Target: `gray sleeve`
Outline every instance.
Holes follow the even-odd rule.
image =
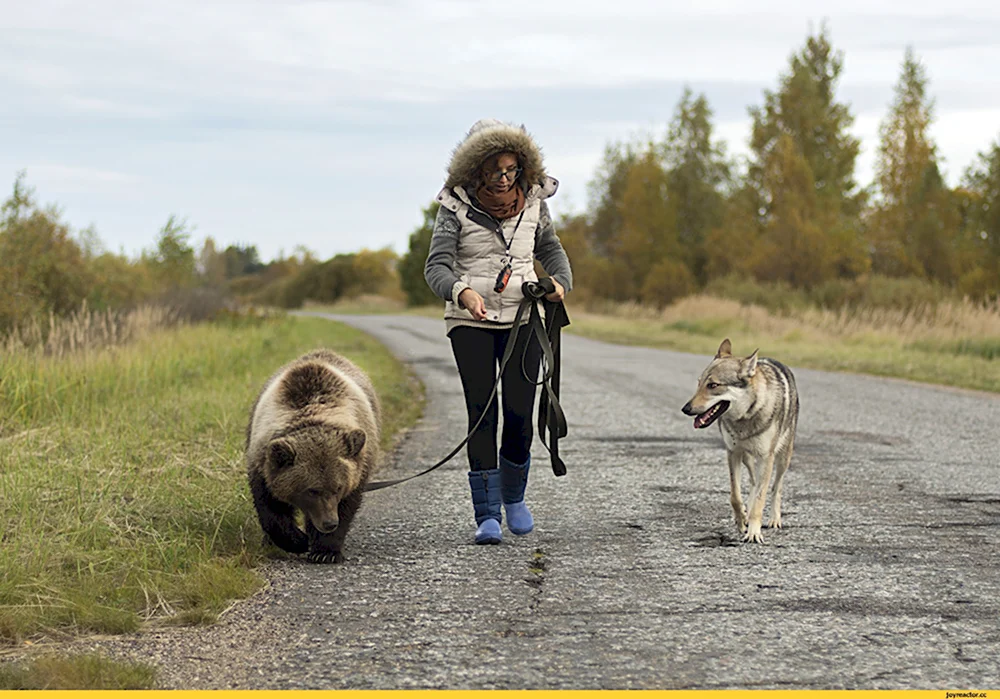
[[[547,203],[542,201],[540,207],[539,221],[535,236],[535,257],[540,263],[546,272],[560,283],[567,293],[572,289],[573,278],[570,263],[555,230]]]
[[[443,206],[438,209],[424,272],[424,277],[430,288],[438,297],[458,303],[458,296],[468,285],[461,281],[454,269],[461,229],[461,224],[456,214]]]

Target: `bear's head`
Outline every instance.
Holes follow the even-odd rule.
[[[300,509],[317,530],[323,533],[332,533],[339,526],[338,509],[340,501],[360,486],[362,469],[359,461],[367,439],[363,430],[342,430],[323,425],[298,430],[273,440],[268,444],[265,465],[265,477],[268,487],[275,497]]]

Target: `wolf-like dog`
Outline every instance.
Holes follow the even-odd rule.
[[[696,393],[682,408],[684,415],[695,416],[694,428],[705,428],[718,421],[727,452],[730,476],[731,502],[737,527],[746,542],[763,543],[761,525],[767,489],[776,462],[777,466],[772,491],[772,507],[769,527],[778,528],[782,527],[781,514],[782,482],[791,460],[799,411],[799,400],[794,377],[789,368],[774,359],[758,358],[757,349],[747,358],[733,357],[729,338],[721,343],[714,359],[700,376]],[[745,508],[741,497],[740,478],[741,462],[747,466],[752,489],[749,511]]]

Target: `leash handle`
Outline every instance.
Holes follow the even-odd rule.
[[[487,409],[483,410],[478,420],[465,437],[447,456],[428,468],[414,475],[392,480],[371,482],[365,486],[364,492],[378,490],[399,484],[429,473],[451,460],[468,442],[479,427],[488,412],[488,407],[494,400],[505,369],[511,357],[521,325],[521,320],[527,307],[535,304],[535,298],[526,296],[518,308],[512,330],[503,356],[501,360],[500,367],[489,398],[486,403]]]
[[[522,283],[522,295],[526,298],[532,298],[540,301],[546,295],[555,291],[555,287],[554,282],[551,277],[546,277],[536,281],[526,281]]]

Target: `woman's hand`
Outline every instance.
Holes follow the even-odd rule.
[[[554,302],[562,302],[565,296],[565,288],[554,278],[552,278],[553,283],[555,288],[553,292],[548,294],[545,296],[546,300]]]
[[[484,300],[480,294],[471,288],[465,288],[459,295],[458,299],[461,305],[469,311],[476,320],[484,320],[487,318]]]

